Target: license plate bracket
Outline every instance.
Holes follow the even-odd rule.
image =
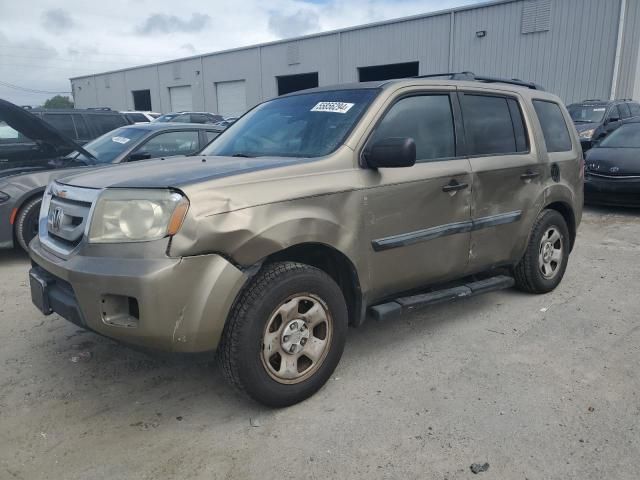
[[[47,280],[43,278],[33,271],[29,271],[29,275],[31,295],[33,304],[44,314],[48,315],[54,312],[50,305],[48,291],[48,285]]]

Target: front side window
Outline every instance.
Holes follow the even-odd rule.
[[[73,114],[73,118],[78,136],[78,139],[85,141],[89,140],[91,137],[91,135],[84,119],[81,114]]]
[[[548,152],[562,152],[572,150],[572,144],[567,125],[559,105],[551,101],[534,100],[533,104],[538,116],[546,146]]]
[[[640,105],[636,103],[630,103],[629,106],[631,114],[633,117],[640,116]]]
[[[46,113],[43,115],[43,119],[57,130],[66,136],[72,139],[76,139],[76,133],[71,115],[63,114],[52,114]]]
[[[274,99],[257,106],[228,128],[223,135],[203,150],[202,155],[212,155],[250,157],[275,156],[312,158],[327,155],[334,151],[344,140],[378,92],[377,89],[364,89],[338,90],[292,95]]]
[[[138,149],[138,152],[150,153],[151,158],[178,155],[187,155],[195,153],[199,150],[199,138],[198,131],[173,131],[160,134],[152,138]]]
[[[619,104],[618,106],[621,114],[621,118],[626,118],[624,119],[631,117],[631,112],[630,112],[628,104]]]
[[[469,94],[465,93],[461,100],[465,131],[470,155],[492,155],[528,152],[528,143],[521,112],[516,99],[494,96]]]
[[[392,137],[408,137],[413,139],[416,145],[416,160],[421,161],[455,157],[455,133],[452,110],[449,95],[445,94],[407,97],[396,102],[386,114],[376,129],[368,145],[373,145],[376,141]]]

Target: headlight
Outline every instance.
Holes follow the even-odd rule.
[[[579,138],[585,140],[591,140],[591,139],[593,136],[595,129],[590,129],[579,132]]]
[[[9,195],[4,192],[0,191],[0,204],[2,204],[6,202],[10,199],[10,195]]]
[[[100,196],[94,209],[89,232],[89,243],[100,243],[136,242],[156,240],[177,233],[181,226],[189,205],[188,200],[181,194],[165,190],[138,189],[134,190],[116,189],[107,189]]]

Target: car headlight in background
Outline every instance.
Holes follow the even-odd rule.
[[[591,139],[593,136],[595,129],[590,129],[579,132],[579,138],[582,140],[591,140]]]
[[[4,192],[0,191],[0,204],[2,204],[6,202],[10,199],[10,195],[9,195]]]
[[[100,196],[94,209],[89,232],[89,243],[106,243],[135,242],[156,240],[177,233],[181,226],[189,206],[188,200],[181,194],[167,190],[147,189],[107,189]]]

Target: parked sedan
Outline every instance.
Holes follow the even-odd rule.
[[[125,126],[114,130],[81,147],[41,120],[15,105],[9,104],[0,109],[0,122],[28,137],[51,153],[50,157],[36,162],[0,164],[0,248],[12,248],[15,241],[26,250],[29,242],[36,235],[39,212],[43,190],[52,180],[69,174],[72,168],[102,167],[113,164],[176,155],[190,155],[198,152],[214,139],[223,130],[211,125],[190,124],[152,123]],[[64,156],[56,155],[57,151],[73,149],[71,153]]]
[[[586,165],[585,184],[585,201],[589,203],[628,206],[640,206],[640,123],[629,123],[622,126],[608,136],[595,147],[587,152],[585,161]]]

